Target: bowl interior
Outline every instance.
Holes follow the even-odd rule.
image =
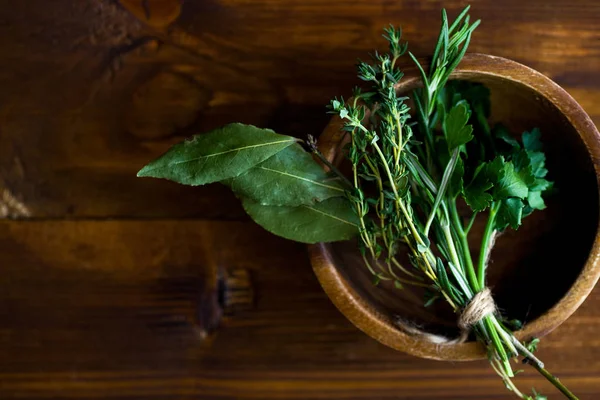
[[[554,182],[555,190],[546,200],[547,208],[526,218],[518,231],[508,230],[497,239],[488,269],[488,284],[503,315],[509,319],[517,319],[526,323],[534,320],[551,308],[567,293],[585,265],[597,231],[599,206],[597,182],[592,161],[584,143],[571,123],[549,100],[523,84],[497,76],[473,72],[459,73],[455,78],[483,83],[490,89],[492,98],[492,124],[501,122],[517,135],[536,127],[540,128],[547,158],[548,178]],[[452,336],[457,335],[456,317],[442,300],[427,308],[423,308],[424,290],[411,287],[400,290],[384,283],[374,286],[372,276],[366,269],[356,251],[355,243],[333,243],[330,248],[335,266],[357,294],[376,312],[391,321],[406,322],[425,331]],[[471,248],[478,248],[485,220],[478,218],[470,236]],[[417,85],[416,81],[399,88],[404,93]]]

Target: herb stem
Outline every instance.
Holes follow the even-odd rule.
[[[458,161],[459,153],[459,148],[457,148],[453,151],[452,156],[445,169],[440,186],[438,191],[430,214],[425,226],[424,233],[425,236],[428,236],[429,230],[430,228],[438,208],[444,196],[449,182],[456,165]]]
[[[553,375],[548,371],[545,368],[541,367],[535,363],[530,363],[533,367],[551,383],[569,399],[572,400],[579,400],[577,396],[572,393],[567,387],[562,384],[558,378]]]
[[[465,235],[468,235],[473,225],[475,220],[478,213],[479,212],[473,212],[468,224],[465,228],[464,231]]]
[[[408,212],[404,203],[398,194],[395,183],[385,157],[376,142],[372,143],[374,149],[375,149],[378,154],[381,160],[389,180],[390,185],[394,194],[396,200],[396,204],[400,207],[401,210],[404,215],[412,234],[419,245],[420,244],[425,247],[425,243],[416,229],[412,220],[412,216]],[[427,262],[428,262],[427,257],[424,257]]]
[[[509,377],[513,377],[514,374],[510,365],[509,360],[503,345],[495,328],[491,320],[491,316],[486,316],[483,320],[485,327],[486,327],[495,350],[503,364],[505,372]]]
[[[353,187],[352,183],[344,174],[340,172],[338,168],[331,163],[318,149],[316,146],[310,146],[313,153],[318,157],[320,161],[328,167],[336,176],[342,180],[346,187],[352,189]]]
[[[376,142],[373,142],[372,144],[377,153],[381,160],[381,162],[388,177],[390,185],[394,194],[397,199],[399,199],[399,198],[395,183],[385,157],[380,148]]]
[[[478,264],[477,275],[479,284],[481,287],[485,287],[485,272],[486,268],[487,260],[489,256],[490,248],[490,242],[494,232],[495,220],[499,207],[501,203],[495,202],[491,205],[488,220],[484,232],[481,246],[479,255]]]
[[[516,386],[503,370],[501,365],[497,359],[492,359],[490,363],[495,372],[500,376],[509,390],[513,391],[516,395],[522,399],[526,400],[530,399],[530,397],[522,393]]]
[[[442,229],[446,238],[446,240],[448,243],[448,250],[449,250],[452,261],[458,268],[461,268],[461,264],[456,249],[449,226],[447,224],[443,225],[442,224]]]
[[[395,257],[392,257],[391,260],[394,265],[400,270],[406,274],[414,278],[422,281],[423,279],[423,277],[415,274],[406,269],[401,263],[399,263]]]
[[[491,316],[491,320],[493,325],[495,326],[497,331],[499,335],[504,341],[511,354],[509,356],[518,356],[519,352],[515,346],[514,338],[511,334],[506,332],[500,324],[495,316]]]
[[[456,205],[456,200],[453,199],[448,202],[450,211],[451,219],[460,240],[460,245],[466,264],[464,268],[466,274],[473,291],[477,293],[484,287],[479,285],[476,276],[467,238],[463,228],[463,225],[460,219]]]
[[[354,203],[356,210],[356,214],[359,218],[361,227],[360,232],[361,239],[365,245],[369,248],[370,253],[373,258],[375,258],[375,254],[373,249],[373,245],[368,235],[364,219],[363,210],[363,204],[355,201]],[[361,190],[358,181],[358,173],[356,164],[352,162],[353,177],[353,181],[354,185],[351,186],[357,190]],[[352,146],[355,146],[355,133],[353,130],[351,137],[352,142]],[[370,267],[363,253],[363,258],[366,264],[373,273],[375,274]]]
[[[530,351],[517,339],[511,334],[510,337],[515,347],[518,349],[519,353],[528,359],[530,363],[534,363],[539,366],[539,367],[544,368],[544,363],[540,360]]]

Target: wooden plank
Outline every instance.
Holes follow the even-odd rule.
[[[241,218],[244,214],[232,195],[222,187],[184,188],[165,182],[135,179],[136,170],[184,136],[234,121],[251,123],[295,135],[318,134],[328,120],[323,107],[332,96],[349,94],[356,81],[352,65],[375,48],[384,49],[380,28],[390,22],[401,23],[412,50],[419,55],[429,55],[435,39],[441,3],[409,0],[356,2],[257,0],[215,0],[184,3],[181,11],[176,0],[148,0],[147,11],[139,0],[123,0],[124,8],[115,1],[31,0],[0,8],[0,127],[0,215],[18,217],[201,217],[217,219]],[[600,34],[596,27],[600,14],[600,4],[594,0],[576,1],[477,1],[471,13],[484,22],[472,41],[472,50],[512,58],[538,69],[563,85],[584,105],[596,123],[600,122]],[[451,15],[455,15],[464,2],[444,2]]]
[[[418,359],[388,349],[357,330],[332,306],[312,274],[304,247],[275,237],[250,223],[167,220],[131,221],[0,221],[0,398],[39,399],[51,398],[72,399],[326,399],[511,399],[486,362],[451,364]],[[596,399],[600,393],[600,343],[596,333],[600,327],[600,296],[596,290],[586,304],[566,323],[542,342],[540,356],[583,399]],[[203,294],[213,289],[218,268],[247,270],[256,297],[253,306],[226,316],[214,334],[204,338],[197,320],[198,310],[205,309]],[[555,393],[529,369],[518,379],[524,388],[534,386],[549,394]]]

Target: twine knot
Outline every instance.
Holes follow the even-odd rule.
[[[435,344],[453,344],[464,343],[468,338],[471,328],[480,321],[487,316],[496,313],[497,309],[491,293],[490,289],[486,287],[481,291],[475,294],[469,302],[464,308],[461,313],[458,320],[458,325],[461,331],[460,336],[456,338],[450,338],[440,335],[424,332],[416,326],[414,326],[398,317],[396,322],[398,326],[408,333],[414,336],[418,336]]]
[[[496,313],[496,306],[491,293],[490,289],[486,287],[481,291],[475,294],[471,300],[462,311],[458,321],[458,326],[463,330],[468,330],[478,322],[487,316]]]
[[[485,287],[482,291],[476,293],[462,311],[458,320],[458,325],[461,330],[461,335],[455,342],[462,343],[466,341],[472,327],[487,316],[494,314],[497,310],[496,306],[489,288]]]

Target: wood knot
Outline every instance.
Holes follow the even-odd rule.
[[[232,318],[254,307],[254,293],[249,272],[247,270],[239,268],[236,268],[227,270],[221,269],[216,284],[211,290],[201,293],[198,310],[198,331],[201,338],[205,338],[216,330],[220,324],[223,316]]]
[[[254,293],[249,272],[245,269],[238,268],[227,271],[224,279],[220,279],[220,285],[221,299],[225,315],[231,316],[239,313],[245,311],[252,309],[254,305]]]
[[[155,139],[166,138],[191,125],[198,117],[203,108],[207,105],[211,97],[210,92],[202,89],[192,78],[187,78],[178,74],[167,72],[162,72],[140,86],[133,95],[131,107],[126,116],[126,125],[129,132],[137,137],[145,139]]]
[[[119,0],[119,3],[139,20],[144,23],[154,28],[166,28],[178,18],[181,12],[182,0]]]

